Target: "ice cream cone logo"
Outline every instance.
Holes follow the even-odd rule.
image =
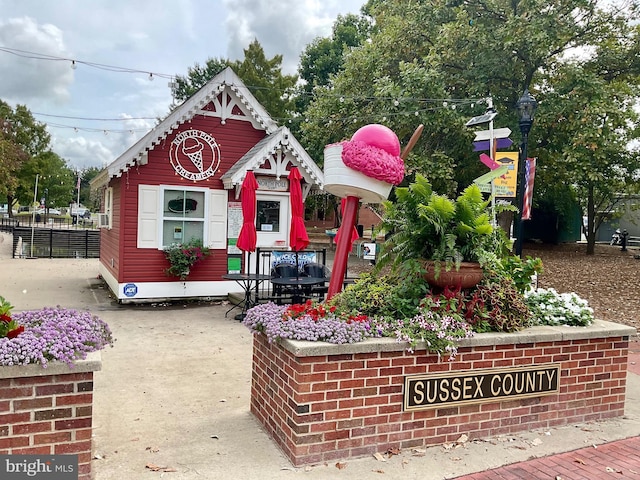
[[[181,176],[189,180],[198,181],[204,180],[214,175],[218,169],[220,164],[220,152],[219,147],[214,138],[207,133],[200,130],[187,130],[177,134],[171,144],[171,148],[169,153],[170,161],[175,171]]]
[[[203,167],[202,152],[205,146],[199,139],[195,138],[186,138],[182,145],[182,153],[189,157],[189,158],[200,173],[203,171]]]

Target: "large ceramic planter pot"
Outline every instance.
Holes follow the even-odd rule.
[[[447,272],[443,263],[439,275],[436,279],[435,272],[435,267],[434,262],[429,261],[425,263],[426,272],[424,277],[430,285],[442,288],[449,286],[456,287],[460,286],[461,289],[471,288],[478,284],[483,279],[483,271],[479,263],[471,262],[462,262],[458,271],[454,267]]]

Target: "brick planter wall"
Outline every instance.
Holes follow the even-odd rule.
[[[350,345],[333,345],[317,342],[289,341],[269,344],[264,335],[254,335],[251,411],[294,466],[366,456],[392,448],[415,448],[451,442],[465,434],[472,438],[483,438],[522,431],[618,417],[624,414],[629,335],[635,335],[635,328],[599,321],[587,328],[555,327],[537,327],[513,334],[479,334],[461,343],[457,359],[451,363],[423,350],[410,354],[392,339],[378,339]],[[403,407],[404,380],[406,375],[469,372],[473,370],[548,364],[559,364],[559,392],[530,398],[494,400],[483,403],[405,411]]]
[[[92,435],[93,372],[101,369],[100,353],[96,352],[88,355],[86,360],[79,361],[72,370],[66,364],[52,363],[45,369],[38,365],[0,367],[0,454],[74,454],[78,455],[79,480],[91,480]]]

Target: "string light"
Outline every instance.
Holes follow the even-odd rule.
[[[167,74],[156,72],[149,72],[149,70],[144,70],[117,66],[69,58],[17,49],[6,47],[0,47],[0,51],[25,58],[49,61],[58,61],[71,62],[71,67],[73,68],[79,64],[98,69],[119,73],[140,73],[168,79],[173,80],[176,75]]]
[[[436,99],[413,97],[395,97],[346,96],[342,94],[334,97],[338,102],[343,103],[348,99],[354,105],[373,102],[392,103],[395,108],[402,102],[408,105],[417,104],[425,107],[412,111],[416,117],[423,113],[449,107],[453,110],[462,105],[468,106],[472,109],[477,105],[483,103],[485,99]],[[51,61],[67,61],[71,63],[71,68],[76,69],[79,64],[108,71],[123,73],[140,73],[148,75],[148,80],[152,81],[157,77],[169,79],[168,85],[172,90],[176,87],[175,76],[146,70],[109,65],[15,49],[0,46],[0,51],[27,58]],[[354,117],[350,116],[342,119],[334,117],[325,119],[316,119],[316,121],[328,123],[335,122],[335,123],[352,121],[352,123],[378,121],[382,119],[385,123],[391,117],[401,115],[405,117],[409,116],[411,112],[403,111],[395,113],[383,111],[378,114],[366,114]],[[48,126],[56,128],[73,128],[76,133],[80,130],[88,132],[103,132],[106,136],[109,132],[122,133],[147,132],[150,128],[130,129],[89,128],[48,122],[43,122]],[[55,115],[34,112],[34,115],[56,118],[64,118],[76,120],[99,121],[157,120],[155,117],[103,118],[78,117]],[[300,116],[292,118],[272,118],[277,122],[287,122],[291,124],[294,120],[298,122],[309,121],[308,117],[303,120]],[[272,90],[268,87],[246,86],[250,91],[265,90]],[[301,97],[309,96],[315,99],[316,93],[308,92],[295,92]],[[324,95],[331,95],[325,91]]]

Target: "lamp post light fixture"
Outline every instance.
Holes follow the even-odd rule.
[[[518,188],[517,192],[518,212],[515,227],[515,233],[516,239],[514,247],[514,254],[521,257],[523,240],[524,228],[522,217],[524,202],[525,178],[525,163],[527,160],[527,153],[528,135],[532,126],[537,105],[535,98],[526,89],[516,104],[519,117],[519,126],[521,133],[521,142],[519,154],[518,169]]]

